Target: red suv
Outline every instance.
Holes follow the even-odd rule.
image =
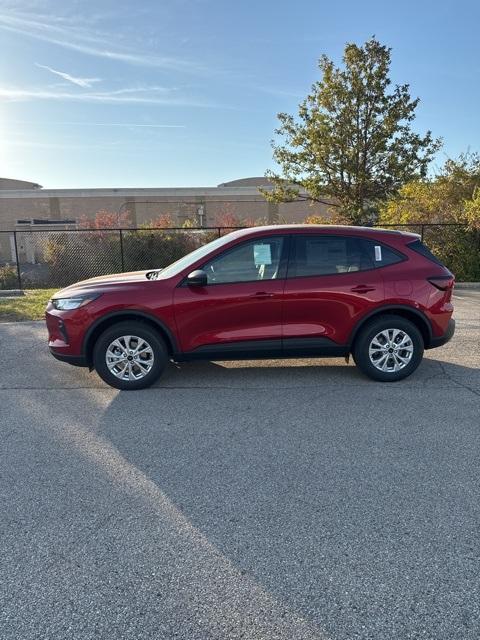
[[[367,376],[380,381],[396,381],[409,375],[419,366],[424,350],[443,345],[454,335],[452,296],[454,276],[434,257],[415,234],[357,227],[297,225],[260,227],[238,230],[199,248],[166,268],[93,278],[65,288],[54,295],[46,310],[50,349],[55,358],[75,365],[93,367],[104,381],[118,389],[140,389],[153,384],[170,361],[303,357],[352,356],[358,366]]]

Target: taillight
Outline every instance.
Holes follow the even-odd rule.
[[[452,290],[454,285],[454,277],[451,275],[447,275],[443,276],[438,276],[427,278],[428,280],[433,286],[442,291]]]

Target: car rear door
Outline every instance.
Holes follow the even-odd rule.
[[[181,350],[194,356],[206,357],[207,353],[220,358],[223,353],[226,357],[236,354],[248,356],[280,353],[281,349],[283,292],[285,285],[286,266],[288,254],[288,236],[274,235],[247,240],[237,244],[201,266],[207,273],[208,281],[207,286],[191,286],[184,280],[174,291],[174,311]]]
[[[329,233],[292,234],[288,275],[284,291],[283,332],[284,351],[287,355],[289,350],[298,351],[303,346],[307,352],[311,349],[347,344],[353,326],[360,317],[378,305],[384,298],[383,280],[371,257],[362,245],[362,239],[347,235],[334,235]]]

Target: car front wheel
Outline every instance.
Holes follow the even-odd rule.
[[[393,315],[385,315],[370,321],[360,332],[354,344],[353,355],[356,364],[363,373],[375,380],[386,382],[395,381],[405,378],[415,371],[423,357],[424,345],[422,336],[418,328],[410,321],[402,317]]]
[[[118,389],[127,390],[143,389],[153,384],[160,377],[168,362],[168,355],[166,347],[161,337],[150,327],[140,322],[128,321],[116,324],[106,330],[98,339],[95,345],[93,355],[93,364],[98,374],[107,384]]]

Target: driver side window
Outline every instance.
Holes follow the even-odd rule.
[[[283,237],[276,236],[271,238],[260,238],[246,242],[228,251],[205,264],[203,269],[207,273],[208,284],[220,284],[275,279],[279,277],[283,244]]]

